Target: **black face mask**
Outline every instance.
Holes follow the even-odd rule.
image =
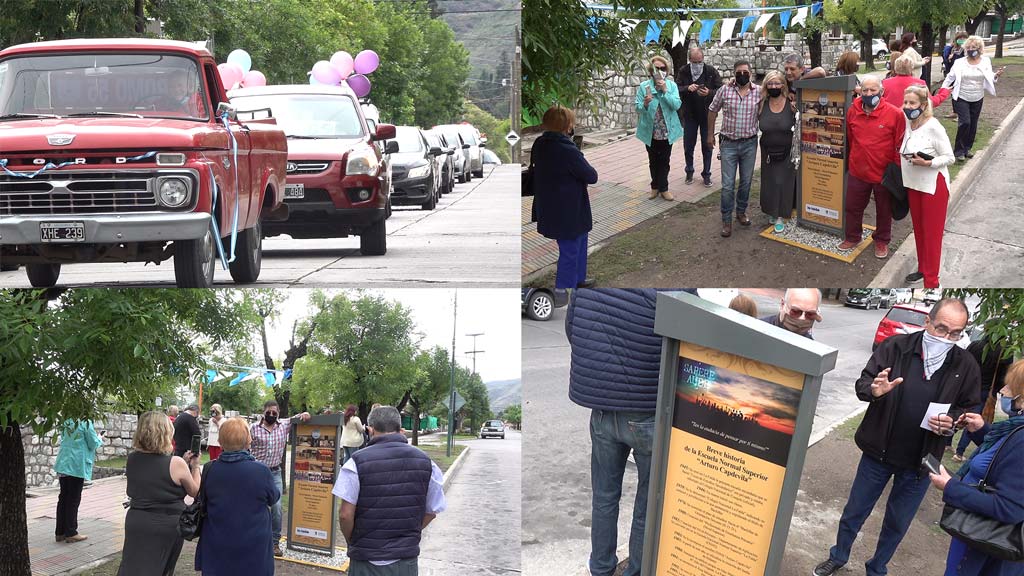
[[[862,102],[865,107],[869,108],[873,108],[877,106],[880,102],[881,94],[877,94],[872,96],[864,95],[861,96]]]
[[[750,80],[750,76],[749,73],[740,73],[735,76],[736,81],[739,86],[744,86],[748,84]]]
[[[967,53],[970,58],[975,58],[981,53],[977,50],[968,50]]]
[[[782,89],[780,88],[768,88],[767,91],[770,97],[778,97],[782,95]]]
[[[263,415],[265,420],[268,424],[272,424],[276,423],[278,419],[277,415],[275,415],[269,412],[267,412]]]

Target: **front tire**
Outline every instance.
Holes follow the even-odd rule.
[[[427,201],[421,204],[421,209],[426,210],[432,210],[436,207],[437,199],[436,189],[435,191],[431,191],[430,195]]]
[[[31,285],[36,288],[47,288],[52,287],[56,284],[60,274],[61,264],[26,264],[26,273]]]
[[[533,320],[538,321],[545,321],[550,319],[553,313],[554,307],[554,303],[550,295],[545,292],[538,291],[533,293],[528,299],[526,311],[528,317]]]
[[[386,230],[385,219],[380,219],[364,230],[360,235],[360,252],[365,256],[380,256],[386,254]]]
[[[178,241],[174,242],[174,266],[176,286],[180,288],[207,288],[212,287],[216,260],[213,234],[211,226],[202,238],[194,240]]]
[[[238,236],[240,241],[237,247],[242,253],[236,252],[236,260],[229,264],[229,271],[234,281],[241,284],[252,283],[258,279],[261,270],[262,250],[262,230],[261,225],[259,220],[253,227],[239,232]]]

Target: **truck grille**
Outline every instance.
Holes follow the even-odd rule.
[[[61,215],[140,212],[167,209],[158,204],[155,195],[157,177],[169,174],[155,171],[123,172],[92,171],[88,172],[61,172],[43,173],[31,179],[20,178],[0,173],[0,215]],[[191,173],[187,173],[191,190],[195,189],[196,184]],[[185,208],[192,205],[194,201],[188,203]]]

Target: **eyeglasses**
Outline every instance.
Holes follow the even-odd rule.
[[[963,334],[963,329],[951,330],[943,324],[933,324],[932,327],[936,336],[950,340],[955,341],[959,340]]]
[[[666,71],[666,67],[661,66],[657,66],[654,68],[660,71]]]
[[[787,306],[787,314],[794,319],[798,319],[803,317],[809,320],[816,320],[820,317],[818,312],[815,310],[804,310],[790,306]]]

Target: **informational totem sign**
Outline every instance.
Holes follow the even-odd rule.
[[[686,293],[662,294],[658,296],[655,331],[665,337],[648,506],[643,573],[664,576],[761,576],[778,574],[815,409],[822,375],[834,367],[837,350]]]
[[[342,422],[342,414],[313,416],[309,421],[296,425],[292,436],[291,479],[289,486],[289,501],[287,547],[293,550],[296,545],[304,549],[311,549],[334,555],[335,548],[336,514],[335,496],[331,492],[340,466],[338,445]]]
[[[847,168],[846,115],[856,83],[856,75],[844,76],[797,81],[796,85],[798,96],[798,110],[800,115],[801,151],[800,169],[797,180],[798,224],[808,226],[841,235],[844,229],[844,212]]]

